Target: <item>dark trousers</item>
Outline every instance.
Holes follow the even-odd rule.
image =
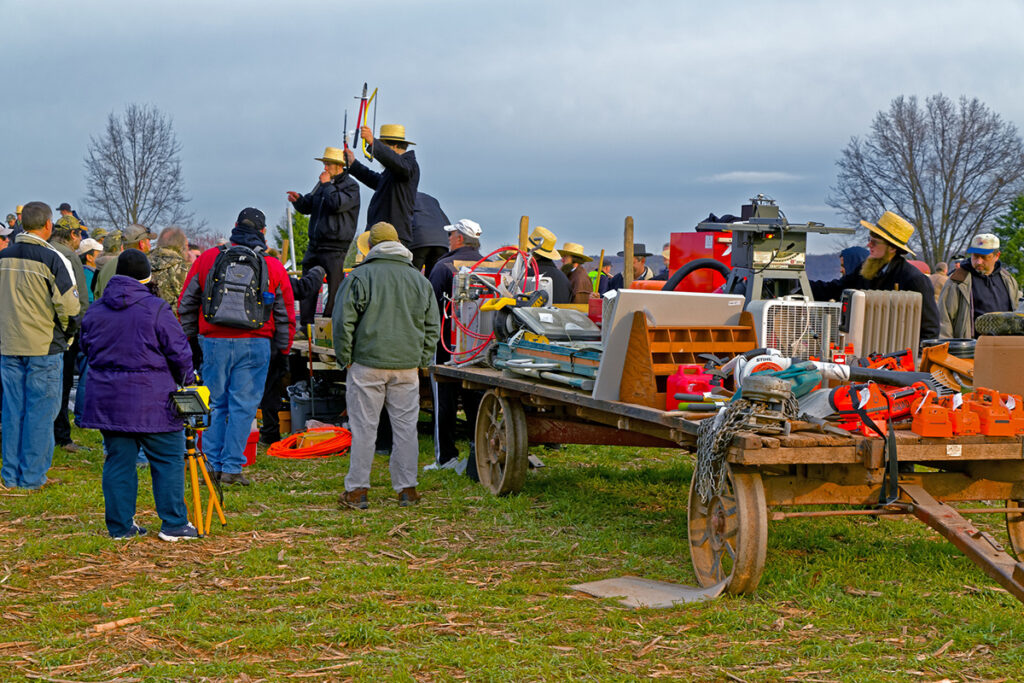
[[[76,360],[78,353],[78,338],[74,342],[64,354],[63,367],[63,383],[60,409],[53,424],[54,438],[57,446],[63,446],[72,443],[70,422],[68,412],[70,394],[77,365]]]
[[[423,269],[423,272],[428,276],[436,262],[448,252],[448,247],[431,246],[429,247],[418,247],[412,250],[413,258],[413,266],[418,270]]]
[[[469,430],[470,456],[474,454],[473,444],[478,407],[482,396],[482,392],[465,389],[457,382],[434,382],[435,452],[437,463],[442,465],[453,459],[458,459],[459,453],[456,443],[457,437],[457,415],[460,398],[466,415]],[[475,460],[471,458],[467,471],[475,479]]]
[[[303,274],[316,265],[323,267],[327,274],[328,295],[323,313],[327,318],[332,315],[334,302],[337,291],[344,276],[344,260],[349,246],[346,242],[342,251],[325,251],[307,250],[301,265]],[[300,302],[300,324],[305,325],[313,324],[316,311],[317,299],[319,295],[319,287],[317,290],[308,297]]]
[[[270,362],[263,395],[260,405],[262,417],[262,425],[260,429],[260,437],[264,442],[273,443],[281,440],[280,425],[278,415],[285,390],[285,379],[289,373],[288,361],[290,357],[279,353],[273,353]]]
[[[185,445],[184,430],[152,434],[105,431],[102,434],[106,451],[102,477],[106,525],[111,536],[124,536],[131,529],[136,508],[138,488],[138,470],[136,466],[136,457],[141,449],[145,449],[150,465],[155,505],[163,530],[181,528],[187,523],[187,508],[184,501],[184,453]]]

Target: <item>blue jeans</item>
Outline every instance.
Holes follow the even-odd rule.
[[[203,354],[202,379],[211,392],[211,406],[210,425],[203,435],[203,449],[209,461],[211,471],[240,474],[245,461],[244,450],[262,397],[270,359],[270,340],[265,338],[239,338],[235,339],[199,337]]]
[[[4,387],[2,412],[4,416],[2,446],[2,464],[0,475],[7,486],[33,489],[41,487],[46,481],[46,474],[52,462],[55,443],[52,424],[61,406],[63,353],[42,356],[0,356],[0,371]]]
[[[184,494],[184,461],[185,443],[184,430],[151,434],[108,431],[102,430],[106,453],[102,477],[102,486],[105,503],[105,519],[109,534],[113,537],[126,535],[132,527],[136,508],[138,488],[138,471],[134,460],[143,448],[149,458],[156,511],[162,522],[162,530],[181,528],[188,522]]]

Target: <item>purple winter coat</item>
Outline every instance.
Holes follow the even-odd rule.
[[[83,320],[80,344],[89,364],[83,414],[80,426],[95,429],[140,433],[162,433],[182,430],[184,424],[172,404],[170,394],[186,379],[191,379],[193,370],[191,349],[181,326],[168,304],[150,292],[145,285],[130,277],[115,275],[110,280],[101,297],[90,306]]]

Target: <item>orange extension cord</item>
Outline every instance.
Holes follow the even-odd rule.
[[[267,454],[274,457],[289,459],[307,459],[322,458],[342,455],[347,452],[351,444],[351,433],[343,428],[330,426],[314,428],[304,432],[293,434],[278,442],[271,445],[267,450]],[[303,448],[297,448],[296,444],[301,436],[308,434],[324,433],[331,432],[336,436]]]

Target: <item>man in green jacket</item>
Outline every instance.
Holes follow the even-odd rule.
[[[4,390],[2,456],[1,475],[5,486],[32,489],[40,488],[46,481],[46,473],[51,465],[54,447],[53,422],[60,406],[60,391],[63,354],[78,328],[80,303],[71,263],[48,242],[53,227],[51,207],[42,202],[30,202],[24,206],[23,217],[25,232],[16,236],[14,243],[0,253],[0,366]]]
[[[439,314],[430,283],[412,265],[412,253],[400,243],[397,232],[390,223],[379,222],[370,229],[370,249],[364,261],[343,280],[333,311],[334,348],[338,364],[348,367],[346,399],[352,438],[349,469],[340,501],[343,506],[365,510],[379,417],[385,403],[392,424],[393,442],[390,464],[391,483],[401,506],[415,504],[421,499],[417,491],[418,445],[416,426],[419,409],[419,368],[428,367],[439,336]]]
[[[137,249],[147,254],[151,251],[151,240],[156,239],[157,235],[151,232],[143,226],[138,224],[132,224],[122,231],[121,247],[118,252],[128,249]],[[105,262],[105,263],[96,277],[95,286],[95,298],[100,299],[107,284],[116,272],[117,264],[117,255]]]
[[[1019,288],[1013,276],[1000,266],[1000,240],[995,234],[983,233],[973,237],[967,252],[968,258],[961,262],[945,283],[939,296],[940,338],[975,338],[975,320],[984,313],[1009,312],[1018,308]]]
[[[83,265],[76,252],[82,240],[82,230],[79,220],[70,214],[70,208],[66,203],[61,205],[61,211],[68,211],[54,225],[49,241],[52,246],[68,260],[72,267],[80,304],[79,319],[83,317],[89,305],[88,287]],[[70,395],[74,380],[79,352],[79,346],[77,336],[63,355],[61,405],[53,424],[55,442],[57,446],[68,452],[78,452],[85,449],[73,442],[68,410]]]

